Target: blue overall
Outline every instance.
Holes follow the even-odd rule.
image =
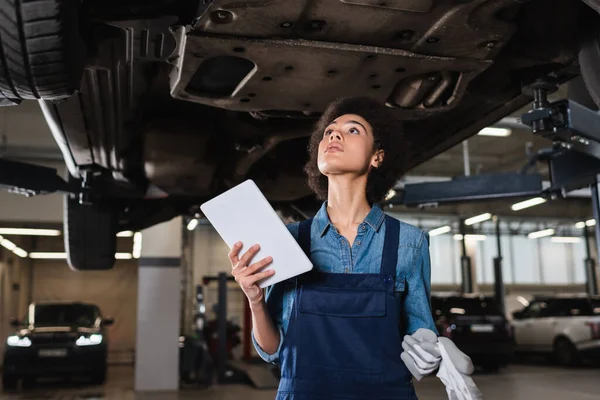
[[[277,396],[277,400],[384,399],[416,399],[412,377],[400,357],[402,353],[399,314],[394,293],[399,237],[399,221],[385,216],[386,228],[380,274],[353,274],[325,273],[314,270],[298,278],[298,291],[288,329],[281,347],[281,378]],[[306,254],[310,255],[310,237],[312,218],[301,223],[299,227],[299,242]]]

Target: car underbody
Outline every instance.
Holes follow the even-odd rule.
[[[370,96],[389,106],[403,119],[406,142],[411,150],[407,165],[412,169],[532,101],[532,93],[527,87],[541,78],[561,85],[580,74],[578,57],[584,43],[597,38],[598,14],[587,5],[598,6],[594,0],[585,3],[571,0],[450,0],[228,1],[84,1],[78,11],[81,68],[71,95],[20,96],[38,100],[74,181],[90,195],[87,202],[109,208],[115,220],[110,230],[140,229],[183,213],[193,213],[196,205],[246,179],[253,179],[272,203],[281,207],[311,207],[314,203],[302,170],[307,158],[306,146],[314,123],[328,103],[342,96]]]

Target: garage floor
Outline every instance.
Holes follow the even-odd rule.
[[[570,370],[550,367],[519,365],[514,365],[498,374],[479,374],[474,377],[486,400],[525,400],[538,399],[555,400],[562,399],[577,400],[598,399],[598,380],[600,370],[596,368],[582,368]],[[259,391],[243,385],[214,387],[206,390],[185,390],[175,393],[135,394],[132,389],[133,383],[133,370],[128,367],[114,367],[109,372],[109,381],[105,387],[93,387],[81,384],[77,386],[54,383],[39,383],[35,388],[12,394],[0,394],[0,400],[45,400],[49,399],[64,400],[166,400],[193,399],[217,400],[245,398],[243,400],[266,400],[275,398],[275,391]],[[434,376],[416,384],[420,400],[435,399],[445,399],[446,395],[443,387]]]

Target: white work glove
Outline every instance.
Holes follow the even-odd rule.
[[[432,373],[439,368],[437,375],[445,386],[449,400],[481,400],[483,396],[470,376],[474,371],[474,367],[470,357],[458,349],[452,341],[445,337],[438,337],[433,331],[421,328],[412,335],[405,335],[402,346],[405,351],[401,354],[401,358],[412,375],[418,380]]]
[[[473,364],[470,358],[456,347],[453,341],[445,337],[439,337],[437,347],[440,352],[442,359],[438,372],[436,375],[442,382],[445,385],[449,400],[481,400],[483,397],[470,375],[474,372]]]
[[[420,328],[412,335],[405,335],[402,344],[404,351],[400,356],[409,371],[417,380],[421,380],[423,377],[432,373],[439,367],[441,360],[441,355],[437,347],[437,335],[432,331],[424,328]]]

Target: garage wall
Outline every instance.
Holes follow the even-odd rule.
[[[138,276],[137,260],[128,261],[118,260],[112,270],[102,271],[76,272],[68,267],[65,261],[38,260],[34,263],[33,272],[32,301],[55,301],[60,300],[89,302],[97,304],[105,317],[111,317],[115,318],[115,324],[109,328],[110,342],[110,353],[109,362],[116,363],[122,362],[127,363],[133,362],[133,357],[135,346]]]

